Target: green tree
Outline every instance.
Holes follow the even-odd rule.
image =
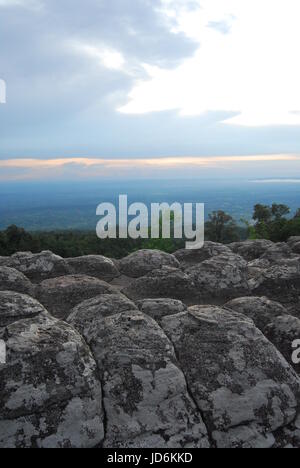
[[[233,242],[239,240],[238,228],[235,222],[231,216],[223,211],[213,211],[209,216],[209,220],[205,224],[205,235],[206,239],[214,242],[223,243],[228,243]]]
[[[258,204],[254,206],[254,209],[253,220],[257,221],[259,223],[265,223],[265,224],[271,221],[272,217],[272,210],[269,206]]]
[[[294,218],[295,219],[296,219],[300,218],[300,207],[296,212]]]
[[[256,222],[255,227],[255,237],[258,238],[269,239],[275,242],[282,242],[287,240],[287,225],[290,223],[286,217],[291,211],[287,205],[274,203],[272,206],[268,206],[259,204],[255,205],[254,210],[253,218]]]
[[[273,204],[271,210],[273,219],[276,221],[278,221],[282,219],[285,216],[289,214],[290,214],[291,210],[290,209],[287,205],[281,204]]]

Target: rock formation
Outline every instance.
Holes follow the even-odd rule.
[[[206,242],[202,250],[192,251],[181,250],[172,255],[157,251],[139,251],[119,261],[95,255],[65,260],[47,251],[40,254],[22,253],[0,259],[0,340],[6,344],[6,364],[0,364],[0,447],[117,448],[147,447],[156,448],[269,448],[300,447],[300,364],[293,360],[293,343],[300,338],[300,238],[295,237],[286,244],[274,244],[268,241],[248,241],[227,246]]]

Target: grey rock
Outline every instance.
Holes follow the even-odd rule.
[[[79,304],[79,303],[102,294],[115,294],[115,289],[107,283],[95,278],[83,275],[70,275],[44,281],[36,288],[36,296],[51,314],[58,318],[66,318],[69,314],[72,308]]]
[[[297,254],[299,255],[300,253],[300,236],[296,237],[292,237],[288,240],[288,244],[292,251]]]
[[[97,328],[99,324],[100,328],[103,321],[103,317],[111,316],[112,315],[135,310],[138,310],[135,304],[122,294],[103,294],[103,295],[92,298],[81,303],[74,308],[67,319],[68,323],[72,323],[76,324],[76,329],[79,330],[82,336],[88,336],[92,333],[97,333]]]
[[[159,298],[166,297],[175,299],[191,301],[192,302],[196,292],[195,290],[195,286],[189,275],[179,269],[167,267],[163,267],[162,269],[156,270],[145,276],[134,281],[127,287],[123,289],[123,293],[132,300],[139,300],[151,298]]]
[[[1,266],[0,269],[0,291],[13,291],[26,294],[33,295],[33,286],[29,279],[21,273],[15,269],[9,267],[5,267]]]
[[[206,241],[202,249],[190,250],[183,249],[178,251],[174,253],[174,255],[180,263],[182,268],[187,268],[191,266],[196,265],[219,255],[230,255],[231,253],[230,248],[222,244]]]
[[[137,302],[138,308],[144,313],[148,315],[158,322],[160,322],[164,317],[177,314],[183,312],[187,310],[187,306],[178,300],[170,299],[160,298],[158,299],[147,299]]]
[[[279,303],[272,301],[265,297],[246,297],[242,298],[238,298],[226,304],[226,307],[244,315],[252,319],[258,329],[259,328],[265,335],[266,327],[278,317],[284,316],[288,314],[285,308]]]
[[[275,245],[272,241],[264,240],[248,240],[244,242],[239,242],[233,243],[229,245],[230,249],[235,253],[241,256],[249,262],[259,258],[270,248],[271,248]]]
[[[22,273],[33,282],[36,283],[46,279],[53,278],[69,274],[69,269],[65,260],[49,251],[44,251],[38,254],[34,254],[30,252],[23,252],[17,253],[10,258],[9,266],[16,269]]]
[[[280,265],[274,266],[266,270],[256,279],[250,282],[251,291],[253,296],[265,296],[283,305],[291,315],[295,315],[300,317],[300,273],[299,266],[297,263],[292,265]]]
[[[154,448],[209,447],[206,429],[200,415],[188,393],[184,376],[177,364],[173,347],[160,327],[149,317],[136,310],[116,313],[124,308],[124,301],[120,299],[119,306],[112,304],[111,313],[100,304],[99,310],[93,306],[89,311],[86,306],[75,309],[69,319],[70,323],[82,333],[91,348],[101,372],[103,386],[105,413],[107,418],[105,447],[124,448],[150,447]]]
[[[239,256],[233,254],[229,255],[221,255],[205,261],[198,265],[186,270],[186,271],[194,285],[199,299],[199,303],[221,305],[226,301],[240,296],[244,296],[250,293],[248,282],[249,275],[246,261]]]
[[[299,255],[300,255],[300,240],[299,242],[293,245],[292,250],[293,252]]]
[[[287,242],[290,247],[293,248],[293,246],[299,242],[300,242],[300,236],[292,236],[294,237],[290,237],[288,240],[288,242]]]
[[[44,307],[32,297],[11,291],[2,291],[0,294],[0,327],[5,327],[19,320],[28,318],[32,318],[46,311]]]
[[[135,279],[133,278],[128,277],[124,275],[121,275],[110,282],[110,284],[116,288],[117,290],[121,291],[125,288],[129,286],[133,283]]]
[[[0,366],[0,448],[91,448],[101,444],[104,437],[101,387],[97,377],[96,365],[87,346],[78,333],[67,324],[57,321],[45,312],[34,318],[20,321],[6,327],[7,364]]]
[[[70,270],[70,274],[82,274],[94,277],[109,282],[121,275],[114,262],[106,257],[99,255],[90,255],[88,256],[73,258],[66,259],[66,262]]]
[[[295,421],[288,426],[281,429],[276,432],[276,443],[275,447],[278,448],[295,449],[299,449],[300,445],[300,412]]]
[[[174,345],[179,363],[185,374],[190,392],[202,415],[214,442],[218,448],[242,448],[263,447],[268,448],[275,445],[275,432],[293,422],[296,418],[300,392],[300,381],[296,374],[283,357],[255,326],[252,320],[240,314],[216,307],[206,306],[196,306],[183,313],[163,319],[162,326]]]
[[[300,257],[294,256],[294,254],[290,257],[280,256],[282,255],[271,257],[266,256],[262,256],[261,258],[248,263],[248,270],[252,273],[252,277],[257,278],[263,273],[263,270],[266,270],[274,266],[279,266],[295,268],[300,270]],[[255,270],[257,270],[257,274],[255,274]]]
[[[279,244],[274,244],[271,248],[267,249],[265,253],[261,256],[261,259],[265,260],[264,259],[269,261],[271,265],[278,264],[280,264],[288,259],[298,258],[297,257],[297,255],[293,253],[293,252],[289,245],[285,243],[277,243]]]
[[[4,267],[3,266],[9,267],[11,262],[11,257],[8,257],[0,256],[0,267]]]
[[[140,250],[119,261],[119,267],[123,275],[134,278],[138,278],[146,275],[154,270],[157,270],[165,266],[176,268],[180,267],[177,259],[172,255],[156,250]]]

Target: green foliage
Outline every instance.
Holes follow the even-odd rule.
[[[271,206],[267,206],[258,204],[254,208],[253,220],[257,221],[254,227],[254,238],[260,239],[259,238],[271,240],[274,242],[283,242],[287,241],[289,237],[300,235],[300,208],[295,214],[294,218],[290,219],[287,218],[291,211],[288,206],[281,204],[274,204]]]
[[[65,258],[81,256],[93,254],[106,256],[112,258],[121,258],[140,249],[156,249],[171,253],[185,247],[185,239],[163,239],[161,232],[158,239],[144,239],[110,239],[100,240],[94,231],[65,231],[43,232],[28,232],[14,225],[0,233],[0,256],[8,256],[20,251],[29,251],[36,253],[46,249]],[[205,226],[205,239],[215,242],[228,243],[247,239],[269,239],[275,242],[285,242],[290,236],[300,236],[300,208],[292,219],[287,217],[291,210],[285,205],[277,205],[267,206],[258,204],[254,208],[253,220],[254,224],[246,220],[241,220],[246,227],[238,226],[230,215],[222,211],[217,211],[210,214]],[[174,224],[174,215],[170,213],[171,223]]]
[[[151,239],[147,240],[143,239],[110,239],[100,240],[94,231],[66,231],[40,232],[28,233],[23,229],[15,226],[11,226],[0,234],[0,256],[8,256],[20,251],[30,251],[37,254],[43,250],[49,250],[56,254],[66,258],[95,254],[102,255],[112,258],[121,258],[131,253],[140,249],[157,249],[172,253],[179,249],[184,247],[184,240],[170,239]]]
[[[216,211],[209,215],[209,221],[206,222],[205,227],[205,235],[206,239],[214,242],[225,243],[229,243],[240,240],[239,239],[238,227],[232,217],[223,211]]]

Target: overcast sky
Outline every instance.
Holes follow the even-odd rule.
[[[6,104],[0,104],[0,179],[36,177],[49,170],[48,166],[41,167],[35,159],[57,160],[50,168],[77,169],[76,177],[80,177],[80,167],[91,169],[90,159],[96,158],[97,175],[105,165],[105,175],[124,167],[123,159],[134,176],[134,167],[144,163],[143,171],[177,170],[184,174],[183,157],[196,157],[188,164],[202,169],[209,165],[212,174],[220,166],[231,169],[233,163],[237,174],[241,156],[256,156],[252,168],[259,171],[260,157],[275,155],[273,159],[261,159],[266,176],[269,169],[271,175],[300,176],[300,66],[299,55],[300,33],[300,1],[294,0],[0,0],[0,78],[6,82]],[[103,160],[115,160],[115,164],[104,164]],[[171,158],[180,158],[180,162],[174,165]],[[26,165],[18,163],[18,159],[27,159]],[[162,157],[160,165],[152,161]]]

